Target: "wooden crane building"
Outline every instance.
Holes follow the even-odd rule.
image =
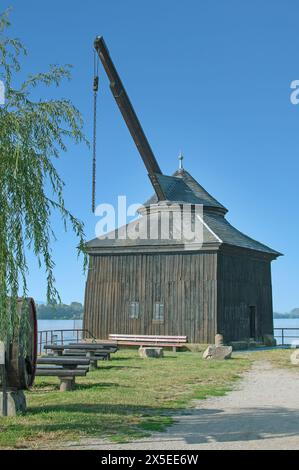
[[[85,297],[84,327],[97,337],[104,339],[110,334],[160,335],[186,335],[190,343],[207,343],[214,342],[215,333],[223,334],[225,342],[254,338],[262,340],[264,335],[273,333],[273,319],[271,273],[271,263],[280,253],[238,231],[226,219],[227,209],[204,189],[182,166],[171,176],[163,175],[140,124],[102,38],[96,38],[95,48],[109,78],[111,90],[144,162],[155,193],[144,205],[139,219],[115,230],[113,236],[96,238],[87,243],[89,266]],[[185,206],[190,207],[190,214],[196,214],[197,208],[201,209],[200,223],[201,241],[190,242],[184,239],[166,239],[161,236],[130,239],[123,236],[126,231],[134,231],[137,225],[161,224],[161,215],[166,212],[180,211]],[[190,217],[191,225],[195,215]]]

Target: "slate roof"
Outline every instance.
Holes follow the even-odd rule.
[[[234,227],[226,220],[225,216],[227,209],[214,198],[185,170],[179,170],[172,176],[159,175],[159,178],[167,197],[167,201],[158,202],[156,196],[152,196],[143,206],[148,206],[154,204],[159,211],[175,202],[182,202],[194,204],[199,204],[203,206],[203,212],[201,216],[202,234],[202,245],[197,249],[212,248],[217,249],[222,245],[228,245],[264,253],[276,258],[282,254],[265,245],[249,237],[238,230]],[[127,230],[134,230],[138,224],[145,222],[147,225],[160,223],[152,215],[145,213],[138,219],[109,233],[111,238],[103,237],[93,239],[86,244],[87,251],[91,253],[112,251],[119,252],[129,249],[131,253],[134,248],[138,251],[162,250],[167,248],[167,251],[176,250],[196,249],[199,241],[189,242],[183,239],[179,240],[173,239],[174,240],[154,239],[149,237],[144,239],[138,238],[134,240],[124,236]]]
[[[224,213],[229,211],[221,204],[202,187],[184,168],[176,171],[172,176],[161,175],[155,174],[164,192],[168,201],[185,202],[193,204],[200,204],[206,207],[215,208]],[[153,195],[149,200],[144,203],[144,205],[154,204],[158,202],[157,196]]]
[[[208,212],[204,214],[204,220],[212,231],[218,236],[223,244],[230,245],[262,252],[272,254],[276,257],[282,254],[273,249],[257,241],[246,235],[237,229],[233,226],[223,217],[216,214],[208,213]]]
[[[253,250],[260,252],[266,253],[275,257],[280,256],[280,253],[261,243],[249,237],[238,230],[234,227],[222,216],[211,213],[204,213],[203,218],[203,248],[207,248],[218,247],[224,244]],[[94,239],[87,243],[87,251],[93,252],[98,249],[116,248],[116,249],[137,247],[142,248],[172,247],[178,249],[191,249],[196,242],[189,243],[188,240],[165,240],[160,238],[156,239],[146,238],[147,239],[138,238],[134,240],[124,237],[127,229],[134,231],[134,228],[139,224],[141,219],[138,219],[110,233],[111,238],[103,237]],[[150,216],[142,216],[145,218]]]

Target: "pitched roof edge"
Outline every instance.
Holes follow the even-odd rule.
[[[273,250],[274,251],[264,251],[251,248],[234,245],[232,245],[228,243],[222,243],[219,249],[219,251],[224,252],[228,251],[229,252],[234,253],[238,252],[238,254],[242,253],[247,256],[249,251],[253,254],[251,255],[256,255],[260,258],[262,257],[266,259],[269,259],[274,260],[281,256],[285,255],[281,253]]]
[[[86,251],[88,255],[113,255],[124,254],[128,255],[143,254],[154,254],[158,253],[163,254],[183,253],[202,252],[218,251],[221,244],[216,242],[214,243],[194,244],[168,245],[157,245],[153,246],[149,245],[129,246],[106,246],[89,247]]]

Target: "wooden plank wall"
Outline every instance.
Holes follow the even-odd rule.
[[[262,337],[263,334],[273,334],[273,313],[272,296],[271,273],[271,264],[270,260],[264,257],[253,256],[248,253],[224,253],[219,252],[218,267],[218,318],[217,323],[218,332],[224,335],[225,341],[248,339],[250,335],[249,306],[256,306],[256,323],[257,339]]]
[[[203,252],[201,253],[154,254],[108,255],[90,255],[90,267],[86,286],[85,299],[84,327],[91,331],[97,338],[107,338],[109,333],[140,334],[188,335],[188,342],[201,343],[214,341],[216,329],[215,323],[217,303],[217,252]],[[164,302],[164,323],[153,322],[154,302]],[[139,319],[130,319],[128,306],[130,301],[140,301],[140,312]]]

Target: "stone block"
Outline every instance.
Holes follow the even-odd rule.
[[[290,359],[292,364],[295,365],[299,365],[299,349],[297,349],[291,354]]]
[[[232,351],[232,346],[223,346],[209,345],[207,349],[204,351],[203,356],[204,359],[210,359],[223,360],[228,359],[231,357]]]
[[[73,377],[60,377],[60,391],[63,392],[70,391],[74,390],[75,386],[75,378]]]
[[[216,334],[215,337],[215,345],[218,346],[223,346],[224,344],[224,340],[223,335],[219,334]]]
[[[163,356],[163,348],[157,347],[140,347],[139,350],[139,356],[143,358],[162,358]]]

